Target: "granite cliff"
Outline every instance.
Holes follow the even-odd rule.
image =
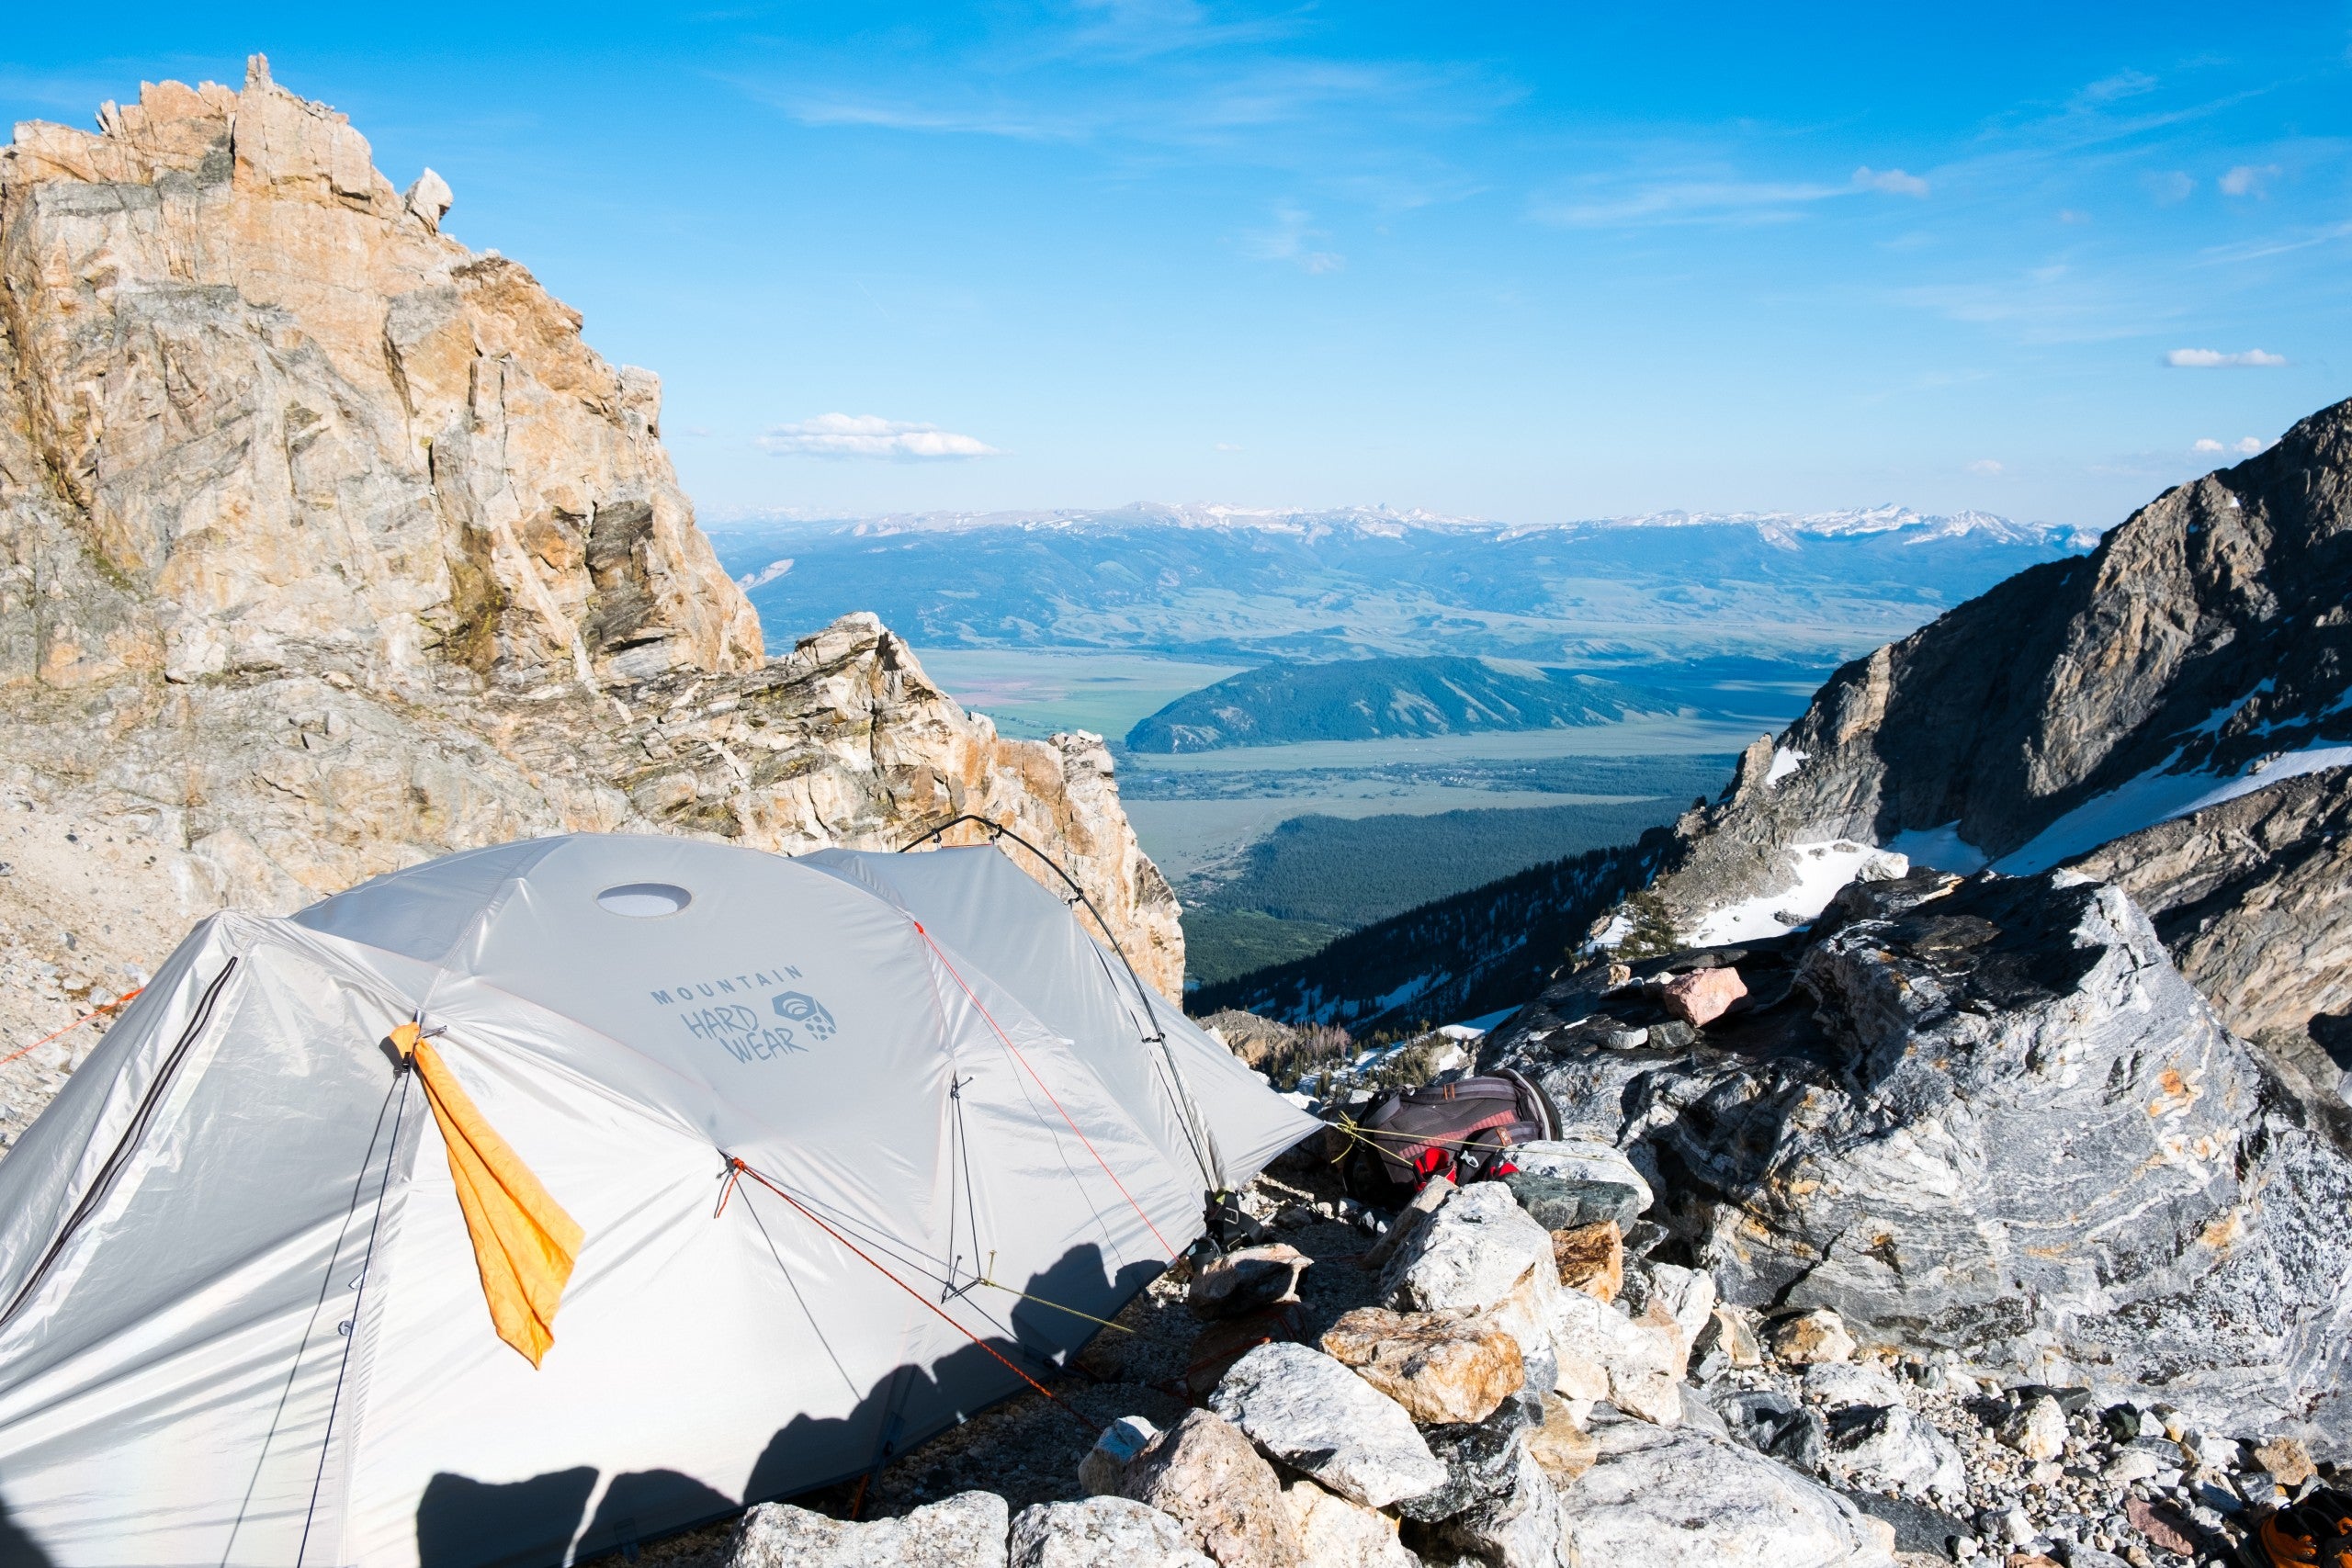
[[[196,916],[225,905],[279,912],[392,867],[468,845],[564,829],[706,833],[787,852],[830,843],[892,847],[967,812],[1005,822],[1069,864],[1151,983],[1177,995],[1183,962],[1174,899],[1128,829],[1100,740],[1011,741],[948,699],[872,615],[849,615],[771,660],[750,604],[719,567],[661,446],[659,378],[604,361],[582,339],[582,320],[511,259],[471,252],[440,230],[452,193],[434,173],[398,191],[345,116],[277,87],[256,56],[243,86],[143,85],[137,104],[103,107],[96,133],[29,122],[0,153],[0,1034],[15,1046],[131,987]],[[88,1028],[5,1069],[10,1140],[95,1033]]]

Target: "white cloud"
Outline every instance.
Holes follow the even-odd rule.
[[[1997,460],[1989,458],[1981,458],[1971,462],[1967,465],[1968,472],[1987,476],[1996,476],[2004,472],[2004,465]]]
[[[2160,204],[2172,205],[2188,198],[2196,189],[2196,181],[2184,172],[2176,170],[2146,175],[2146,183],[2152,194]]]
[[[2285,366],[2289,361],[2283,356],[2255,348],[2234,354],[2199,347],[2170,350],[2165,356],[2164,363],[2174,367],[2273,367]]]
[[[2226,450],[2222,442],[2210,438],[2199,438],[2193,445],[2191,451],[2199,454],[2219,454]]]
[[[2262,197],[2267,195],[2267,184],[2282,171],[2275,164],[2257,166],[2242,164],[2231,168],[2219,180],[2219,188],[2226,195],[2233,197],[2254,196]]]
[[[2192,446],[2192,452],[2200,455],[2216,455],[2232,452],[2249,457],[2259,454],[2274,443],[2250,435],[2229,445],[2209,437],[2198,439]]]
[[[1242,451],[1243,447],[1237,444],[1225,442],[1215,443],[1215,450],[1223,453],[1231,453]]]
[[[2233,450],[2243,455],[2251,456],[2258,454],[2273,444],[2250,435],[2241,438],[2234,446]]]
[[[1312,215],[1295,207],[1283,206],[1274,209],[1275,227],[1242,235],[1242,251],[1255,259],[1289,262],[1309,274],[1321,275],[1339,271],[1346,265],[1344,256],[1336,252],[1314,247],[1312,242],[1328,238],[1327,231],[1312,227]]]
[[[1866,165],[1857,168],[1852,180],[1857,186],[1884,193],[1923,197],[1928,194],[1928,183],[1923,178],[1913,175],[1900,169],[1875,171]]]
[[[756,445],[774,455],[908,461],[967,459],[1000,455],[998,450],[971,436],[941,430],[937,425],[894,421],[872,415],[850,415],[832,412],[804,422],[775,426],[759,438]]]

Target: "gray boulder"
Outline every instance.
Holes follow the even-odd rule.
[[[1443,1519],[1510,1491],[1518,1476],[1526,1450],[1525,1433],[1544,1424],[1542,1400],[1522,1393],[1507,1399],[1485,1420],[1473,1424],[1451,1424],[1422,1427],[1422,1435],[1431,1452],[1446,1467],[1447,1481],[1432,1490],[1399,1502],[1397,1511],[1407,1518],[1428,1521]]]
[[[1485,1314],[1518,1340],[1528,1366],[1529,1386],[1543,1390],[1538,1369],[1551,1364],[1551,1303],[1561,1292],[1550,1232],[1522,1211],[1506,1185],[1487,1180],[1464,1188],[1422,1222],[1390,1261],[1380,1283],[1385,1301],[1401,1311],[1426,1311],[1462,1308]]]
[[[1517,1449],[1509,1484],[1486,1499],[1449,1517],[1432,1531],[1432,1544],[1490,1568],[1578,1568],[1583,1560],[1564,1512],[1560,1491],[1554,1480],[1523,1448]]]
[[[1645,1568],[1886,1568],[1892,1530],[1866,1517],[1838,1495],[1746,1448],[1722,1441],[1685,1427],[1664,1428],[1637,1421],[1595,1421],[1598,1462],[1560,1498],[1565,1523],[1587,1563],[1641,1564]]]
[[[1260,1449],[1342,1495],[1372,1507],[1384,1507],[1433,1490],[1448,1482],[1448,1473],[1401,1406],[1328,1355],[1295,1344],[1274,1342],[1256,1347],[1234,1365],[1208,1399],[1209,1409],[1245,1433]]]
[[[1103,1495],[1079,1502],[1057,1502],[1028,1507],[1012,1520],[1009,1559],[1011,1568],[1216,1568],[1213,1560],[1196,1549],[1180,1522],[1158,1509],[1126,1498]]]
[[[737,1527],[728,1568],[1007,1568],[1009,1510],[1005,1498],[990,1492],[974,1491],[917,1508],[902,1517],[860,1522],[836,1520],[788,1504],[763,1503],[747,1513]]]
[[[1126,1497],[1151,1506],[1179,1521],[1188,1540],[1226,1568],[1295,1568],[1302,1556],[1295,1526],[1282,1500],[1280,1481],[1271,1465],[1239,1429],[1208,1411],[1194,1409],[1165,1431],[1153,1436],[1120,1473],[1121,1489]]]

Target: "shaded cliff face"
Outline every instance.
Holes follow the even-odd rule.
[[[385,870],[468,845],[564,829],[700,832],[786,852],[833,843],[893,848],[966,811],[1005,822],[1068,863],[1149,981],[1178,996],[1183,958],[1173,896],[1135,843],[1098,739],[1012,743],[950,701],[873,616],[849,616],[770,663],[750,605],[717,563],[659,442],[660,383],[650,372],[609,366],[582,342],[579,319],[512,261],[473,254],[438,231],[450,194],[432,175],[396,193],[343,116],[276,87],[257,58],[243,89],[144,85],[137,106],[102,109],[98,134],[28,123],[0,153],[0,1039],[11,1049],[129,987],[198,915],[223,905],[281,912]],[[0,1071],[9,1139],[96,1035],[89,1027]]]
[[[1805,875],[1805,857],[1821,846],[1831,862],[1879,845],[1951,870],[2039,871],[2109,845],[2096,871],[2142,894],[2154,886],[2133,868],[2176,837],[2223,834],[2253,794],[2352,759],[2352,402],[2303,420],[2267,454],[2167,492],[2109,534],[2090,558],[2034,568],[1837,673],[1786,734],[1751,748],[1725,800],[1684,818],[1677,863],[1652,892],[1681,938],[1729,941],[1769,934],[1818,908],[1837,879]],[[2217,885],[2200,892],[2202,933],[2168,931],[2177,955],[2238,1030],[2300,1028],[2313,1015],[2342,1005],[2342,920],[2314,883],[2332,855],[2266,852],[2269,905],[2305,909],[2294,980],[2284,996],[2254,984],[2255,953],[2278,922],[2236,919],[2237,899]]]

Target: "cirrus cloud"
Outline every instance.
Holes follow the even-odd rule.
[[[2283,356],[2256,348],[2235,353],[2202,348],[2183,348],[2170,351],[2164,356],[2164,364],[2173,367],[2274,367],[2285,366],[2289,361]]]
[[[1884,193],[1923,197],[1928,194],[1929,186],[1928,181],[1898,168],[1876,171],[1866,165],[1857,168],[1852,177],[1857,186]]]
[[[771,454],[842,459],[857,458],[905,461],[962,460],[1001,455],[1000,451],[969,435],[944,431],[933,424],[888,420],[878,416],[831,412],[805,421],[775,426],[756,439],[759,446]]]

